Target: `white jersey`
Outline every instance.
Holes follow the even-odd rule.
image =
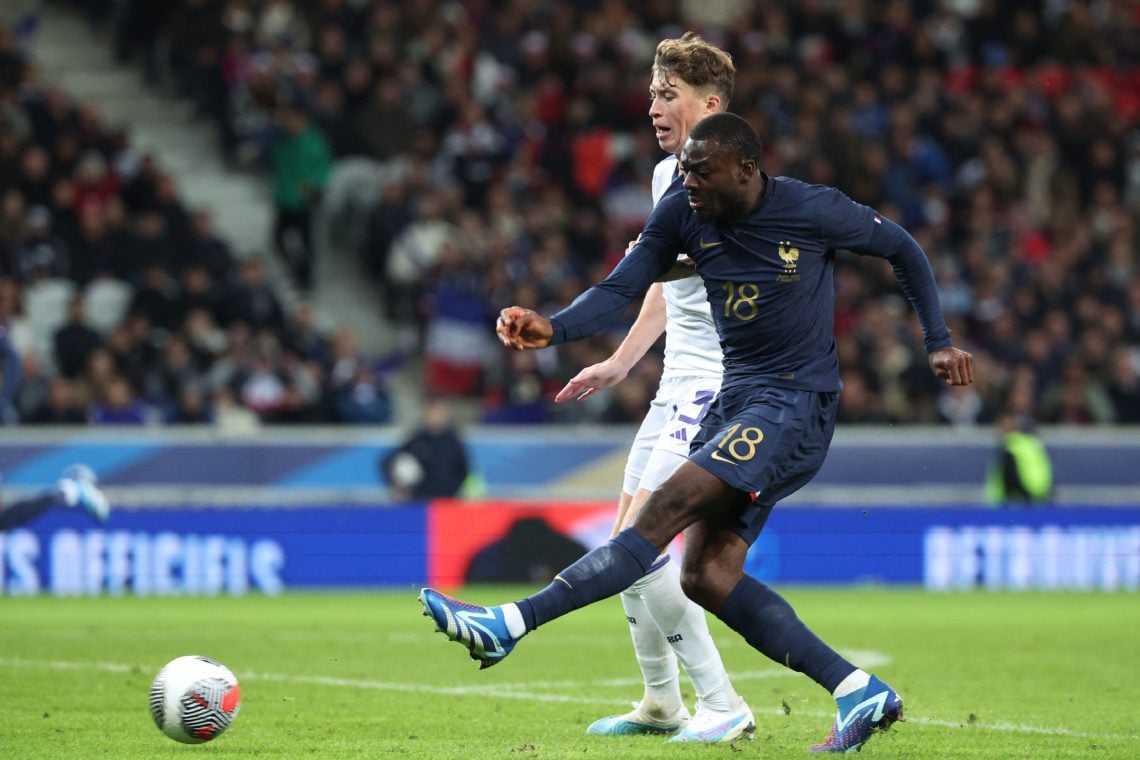
[[[698,276],[662,283],[667,317],[662,380],[679,377],[706,377],[719,379],[723,373],[721,345],[711,315],[703,280]],[[661,160],[655,168],[652,180],[652,198],[654,207],[676,177],[677,160],[674,155]]]

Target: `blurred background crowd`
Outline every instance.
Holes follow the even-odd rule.
[[[622,385],[583,404],[555,408],[550,398],[579,368],[606,357],[623,335],[621,329],[552,351],[517,353],[500,350],[491,330],[498,309],[515,303],[551,313],[610,272],[650,212],[649,177],[661,154],[647,120],[649,68],[657,41],[693,30],[732,53],[738,71],[730,109],[749,119],[765,140],[765,171],[836,186],[910,229],[930,256],[957,345],[977,353],[977,384],[943,389],[928,371],[918,327],[885,262],[838,256],[836,331],[843,377],[842,422],[988,425],[1004,414],[1069,425],[1140,423],[1140,7],[1129,0],[645,0],[168,0],[56,0],[80,8],[124,65],[139,66],[149,86],[181,97],[235,171],[265,174],[276,216],[263,252],[232,251],[205,209],[188,209],[160,155],[140,154],[121,127],[105,124],[97,106],[36,76],[34,12],[0,21],[0,318],[4,369],[0,403],[6,423],[195,423],[234,413],[270,422],[388,422],[394,416],[385,378],[411,372],[425,392],[451,396],[486,423],[638,422],[654,392],[661,362],[649,356]],[[276,256],[302,294],[320,288],[316,257],[351,257],[369,273],[394,351],[379,357],[361,351],[351,330],[320,330],[306,304],[286,310],[266,276],[261,255]]]

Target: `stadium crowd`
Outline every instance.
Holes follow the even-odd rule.
[[[1073,425],[1140,422],[1140,32],[1140,7],[1124,0],[713,1],[397,0],[125,0],[106,20],[115,26],[120,55],[139,59],[155,82],[174,87],[219,127],[220,149],[237,164],[261,166],[278,178],[337,171],[323,162],[364,156],[393,169],[367,208],[361,251],[392,322],[424,356],[428,389],[483,400],[485,422],[639,421],[660,370],[648,360],[625,383],[585,404],[554,408],[549,399],[567,377],[610,353],[618,333],[544,352],[504,353],[494,344],[490,326],[499,307],[519,302],[549,313],[612,269],[650,211],[649,175],[660,154],[647,120],[647,70],[657,41],[692,28],[733,54],[738,73],[730,110],[745,116],[766,139],[765,171],[836,186],[906,226],[926,249],[939,278],[944,308],[959,343],[977,354],[979,383],[946,389],[931,380],[916,322],[887,270],[837,259],[837,330],[843,382],[840,418],[849,423],[989,424],[1002,412]],[[82,230],[102,224],[142,303],[104,341],[119,366],[157,326],[172,338],[127,381],[141,397],[179,384],[178,349],[200,364],[200,347],[186,327],[185,291],[146,263],[161,252],[208,284],[241,283],[208,221],[178,209],[176,182],[98,128],[98,116],[85,106],[71,107],[67,130],[59,127],[60,94],[19,78],[4,64],[4,169],[20,179],[4,197],[5,284],[19,292],[56,265],[47,243],[26,244],[29,233],[66,240],[72,249],[70,278],[86,283],[101,267]],[[206,310],[219,351],[204,358],[205,387],[223,393],[244,341],[253,359],[248,371],[290,376],[287,395],[302,408],[327,384],[330,362],[294,347],[295,321],[274,312],[269,330],[232,315],[234,299],[221,297]],[[308,286],[309,226],[321,203],[319,178],[308,193],[278,194],[278,232],[298,230],[289,259],[299,284]],[[308,170],[279,145],[283,127],[309,141]],[[163,235],[185,235],[177,245],[154,244]]]
[[[177,178],[162,167],[161,158],[133,149],[126,130],[105,125],[97,106],[40,80],[19,25],[0,25],[0,189],[0,418],[4,423],[122,425],[208,422],[223,418],[240,422],[387,422],[392,416],[381,362],[361,354],[350,330],[327,335],[316,330],[307,305],[287,315],[257,256],[236,256],[214,228],[208,210],[188,208],[179,194]]]

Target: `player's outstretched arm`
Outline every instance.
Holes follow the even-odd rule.
[[[974,380],[973,363],[973,357],[970,353],[951,346],[934,350],[928,354],[929,363],[935,374],[949,385],[954,386],[962,386],[971,384]]]
[[[496,332],[501,342],[507,347],[519,350],[544,348],[550,344],[554,332],[550,321],[532,310],[513,305],[501,311],[496,324]]]
[[[581,402],[595,393],[611,387],[622,381],[635,364],[639,361],[664,331],[666,323],[665,301],[661,285],[656,283],[647,291],[637,318],[622,342],[612,355],[605,360],[585,368],[567,383],[555,397],[555,403],[562,403],[574,398]]]

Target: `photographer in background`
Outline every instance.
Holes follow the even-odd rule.
[[[389,484],[393,498],[397,500],[413,500],[455,497],[470,474],[466,447],[453,424],[449,403],[442,397],[432,397],[425,402],[421,424],[401,445],[382,459],[380,463],[381,478]]]

